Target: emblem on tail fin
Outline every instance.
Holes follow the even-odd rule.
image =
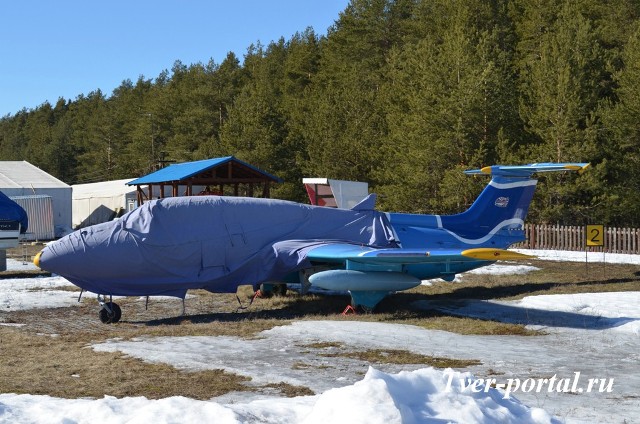
[[[507,207],[509,203],[509,197],[498,197],[495,202],[494,201],[495,206],[505,208],[503,207]]]

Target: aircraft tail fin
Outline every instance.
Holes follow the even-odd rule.
[[[481,245],[490,240],[496,235],[507,237],[505,245],[524,240],[523,224],[538,181],[532,177],[536,173],[562,171],[575,171],[582,173],[589,167],[590,163],[539,163],[535,164],[512,166],[496,165],[474,170],[464,171],[470,175],[490,175],[492,179],[468,210],[460,214],[440,217],[442,228],[449,231],[462,241],[469,243]]]

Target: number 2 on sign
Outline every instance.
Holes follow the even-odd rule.
[[[604,246],[604,225],[587,225],[587,237],[586,242],[587,246]]]

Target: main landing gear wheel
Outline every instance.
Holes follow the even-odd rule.
[[[121,318],[122,313],[119,305],[114,302],[106,302],[103,306],[99,313],[99,317],[101,322],[105,324],[117,323]]]
[[[275,295],[279,297],[286,296],[288,289],[286,283],[263,283],[259,285],[258,289],[261,293],[261,297],[265,298],[269,298]]]
[[[285,296],[287,295],[287,291],[288,289],[286,284],[274,284],[273,286],[273,290],[272,290],[274,295],[280,297]]]

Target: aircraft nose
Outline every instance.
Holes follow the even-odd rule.
[[[47,244],[33,259],[33,263],[41,269],[50,272],[60,275],[63,275],[64,270],[69,267],[73,267],[86,261],[87,257],[83,255],[81,250],[73,247],[79,244],[79,237],[75,232],[62,238]]]
[[[40,259],[42,252],[41,250],[40,253],[39,251],[35,257],[34,256],[33,262],[39,269],[40,267]]]

